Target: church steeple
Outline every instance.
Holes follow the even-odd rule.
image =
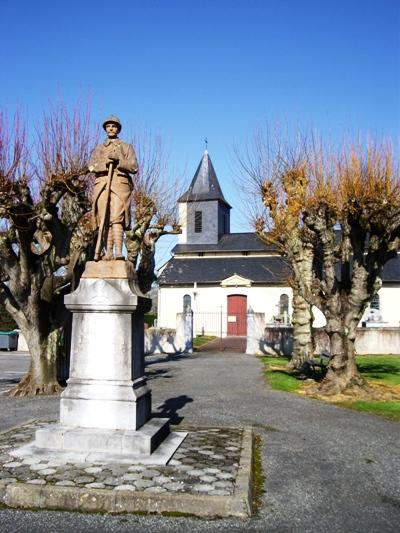
[[[231,207],[226,201],[223,194],[213,166],[211,159],[207,150],[205,150],[191,183],[187,192],[182,195],[178,200],[178,202],[187,202],[204,201],[217,200],[226,204],[229,208]]]
[[[209,155],[208,151],[205,150],[188,190],[178,199],[182,233],[179,239],[180,244],[216,244],[222,235],[230,232],[230,211],[231,207],[225,199]]]

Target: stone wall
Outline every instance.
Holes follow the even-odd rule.
[[[293,327],[289,326],[281,326],[269,325],[265,326],[264,313],[259,313],[249,312],[248,317],[248,329],[246,353],[251,354],[267,354],[275,356],[290,356],[293,349]],[[369,327],[367,328],[358,328],[355,346],[357,354],[361,355],[374,354],[400,354],[400,328],[396,327]],[[329,339],[323,328],[314,328],[315,354],[329,354]]]
[[[149,328],[145,330],[145,355],[157,354],[162,353],[168,354],[183,353],[192,353],[193,349],[193,318],[192,311],[188,313],[178,313],[176,316],[176,329],[160,328]]]
[[[266,354],[276,356],[288,356],[292,353],[293,345],[293,328],[290,326],[285,326],[265,325],[265,313],[255,313],[250,309],[248,313],[247,322],[247,338],[246,353],[251,354]]]
[[[359,328],[357,331],[357,336],[355,345],[357,354],[363,355],[364,354],[400,354],[400,327],[387,327],[379,328],[369,327],[367,328]]]
[[[362,328],[357,328],[357,333],[355,345],[357,355],[380,354],[400,354],[400,328],[396,327],[372,327]],[[329,341],[328,337],[323,328],[314,330],[314,338],[316,345],[315,353],[319,354],[323,353],[328,354],[330,353]]]

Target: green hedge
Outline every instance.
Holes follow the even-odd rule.
[[[155,319],[157,318],[157,315],[153,314],[145,314],[144,317],[144,321],[149,327],[153,327]]]

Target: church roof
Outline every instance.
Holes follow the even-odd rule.
[[[236,274],[250,280],[255,284],[278,285],[287,285],[291,277],[291,269],[287,261],[279,255],[266,257],[249,255],[240,257],[224,258],[213,257],[177,258],[172,258],[166,265],[158,279],[159,285],[190,285],[196,282],[200,284],[219,284],[225,279]],[[384,284],[400,284],[400,258],[396,257],[388,261],[384,267],[382,277]]]
[[[192,284],[196,282],[200,284],[220,284],[225,279],[236,274],[252,281],[253,283],[278,285],[287,284],[291,276],[290,268],[286,261],[281,256],[261,257],[249,257],[237,257],[230,258],[228,262],[225,258],[175,258],[171,259],[162,272],[158,279],[159,285],[185,285]]]
[[[178,199],[178,202],[190,202],[201,201],[218,200],[224,203],[229,207],[231,207],[227,202],[224,197],[209,155],[207,149],[205,151],[194,176],[188,190]]]
[[[177,244],[172,251],[173,254],[179,254],[203,252],[276,252],[276,247],[271,244],[266,244],[254,233],[229,233],[222,236],[216,244]]]
[[[384,265],[382,275],[382,279],[384,283],[393,283],[398,284],[400,281],[400,257],[398,256],[391,259]]]

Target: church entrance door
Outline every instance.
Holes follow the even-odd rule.
[[[227,336],[247,336],[247,295],[228,295],[227,311]]]

